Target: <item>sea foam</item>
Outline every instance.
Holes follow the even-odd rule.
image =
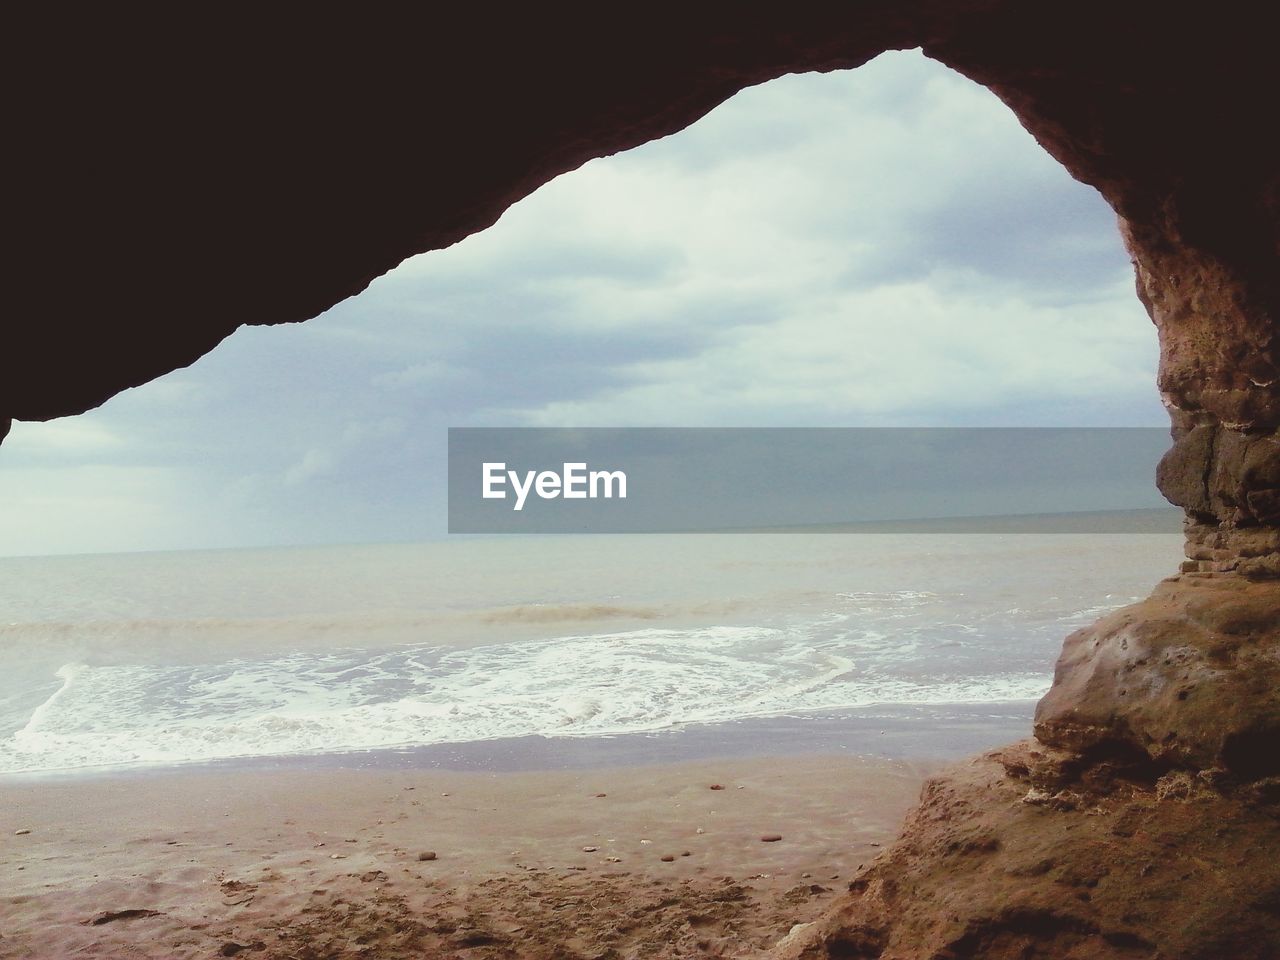
[[[827,620],[785,628],[721,627],[585,635],[458,649],[420,644],[382,652],[354,650],[193,665],[65,665],[56,672],[63,683],[0,748],[0,773],[110,765],[169,764],[239,757],[361,750],[530,736],[596,736],[655,731],[686,724],[708,724],[811,710],[887,704],[962,703],[1034,699],[1047,690],[1047,675],[1028,672],[962,676],[900,669],[907,648],[882,633],[844,630]]]

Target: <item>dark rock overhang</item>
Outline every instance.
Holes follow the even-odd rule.
[[[1276,219],[1276,135],[1265,113],[1278,76],[1267,30],[1250,26],[1254,7],[1215,7],[1215,16],[1155,3],[1043,5],[991,0],[862,3],[649,5],[628,11],[581,5],[496,8],[209,8],[204,15],[155,5],[95,6],[14,18],[7,142],[13,180],[6,216],[17,257],[8,275],[17,287],[0,378],[0,417],[38,420],[83,412],[120,391],[192,362],[241,325],[297,322],[319,314],[411,255],[449,245],[493,223],[510,204],[580,163],[678,131],[739,90],[788,72],[853,68],[886,50],[916,47],[993,89],[1073,175],[1099,188],[1154,256],[1187,252],[1230,285],[1239,307],[1274,318]],[[1196,368],[1228,392],[1273,376],[1275,346],[1241,329],[1254,348],[1233,374]],[[1249,400],[1274,420],[1277,384]]]

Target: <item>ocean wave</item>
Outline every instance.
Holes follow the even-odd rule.
[[[799,711],[890,704],[935,704],[1036,699],[1048,688],[1047,672],[962,674],[899,669],[911,657],[902,644],[883,632],[843,630],[830,617],[785,627],[717,627],[570,636],[459,649],[421,645],[380,652],[349,650],[197,664],[64,664],[57,672],[63,684],[39,706],[16,734],[0,743],[0,773],[101,766],[174,764],[240,757],[322,753],[523,737],[607,736],[789,714]]]
[[[603,621],[619,619],[640,620],[654,620],[664,615],[660,610],[650,607],[631,607],[602,604],[532,604],[499,608],[480,612],[470,615],[486,623],[550,623]]]

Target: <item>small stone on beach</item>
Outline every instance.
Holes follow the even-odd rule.
[[[16,836],[26,835],[31,833],[30,829],[19,829],[14,832],[15,837]]]
[[[417,861],[433,861],[437,859],[437,854],[433,851],[422,851],[417,856]]]
[[[672,862],[676,859],[674,855],[664,855],[659,858],[663,862]]]
[[[783,840],[782,835],[778,834],[765,834],[760,837],[760,841],[768,843],[777,842]]]
[[[715,791],[725,790],[725,787],[721,784],[718,783],[710,785],[709,789]]]
[[[597,852],[598,847],[594,846],[582,846],[582,851],[586,853],[590,853]]]

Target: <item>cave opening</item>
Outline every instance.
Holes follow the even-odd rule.
[[[1029,721],[1063,631],[1143,594],[1177,557],[1176,537],[906,536],[901,541],[765,536],[667,548],[662,539],[580,549],[571,544],[439,544],[444,427],[496,423],[526,426],[1134,426],[1164,421],[1150,387],[1157,354],[1108,206],[1046,155],[994,95],[918,52],[888,53],[853,72],[791,75],[745,91],[680,134],[584,165],[516,204],[490,230],[411,260],[303,327],[245,327],[194,366],[128,392],[75,420],[21,426],[5,445],[10,527],[11,552],[79,554],[16,576],[14,623],[79,632],[102,619],[107,639],[52,645],[42,677],[18,696],[12,722],[28,759],[40,750],[121,765],[320,753],[552,735],[563,729],[610,734],[755,723],[729,750],[749,749],[776,718],[797,711],[814,721],[809,738],[781,731],[806,750],[866,740],[877,705],[901,727],[887,755],[928,756],[934,738],[954,757],[1006,741]],[[408,653],[444,644],[550,644],[619,637],[645,651],[636,658],[588,648],[579,667],[524,687],[536,664],[519,653],[477,688],[486,696],[507,682],[526,699],[500,722],[462,685],[448,687],[466,718],[443,734],[407,708],[431,671]],[[121,681],[132,704],[152,684],[296,690],[298,698],[253,695],[209,715],[173,706],[168,730],[139,750],[138,717],[116,716],[91,676],[122,656],[111,644],[127,644],[143,673]],[[658,665],[668,647],[646,648],[647,626],[695,646],[727,643],[737,680],[714,672],[689,704],[669,699]],[[346,695],[293,654],[308,649],[352,658],[337,678],[373,672],[390,686]],[[203,648],[254,656],[188,674],[190,657],[167,648],[184,623]],[[640,676],[631,714],[609,710],[600,678],[615,673]],[[51,600],[95,582],[76,615]],[[230,724],[257,732],[214,746]],[[635,558],[621,573],[603,559],[620,551]],[[95,555],[130,549],[106,573]],[[51,725],[43,704],[57,701],[65,715]],[[363,710],[380,718],[370,725],[349,722]],[[340,570],[350,590],[325,585]],[[307,698],[331,703],[312,717]],[[120,731],[94,748],[95,731]],[[316,729],[290,730],[299,715]]]

